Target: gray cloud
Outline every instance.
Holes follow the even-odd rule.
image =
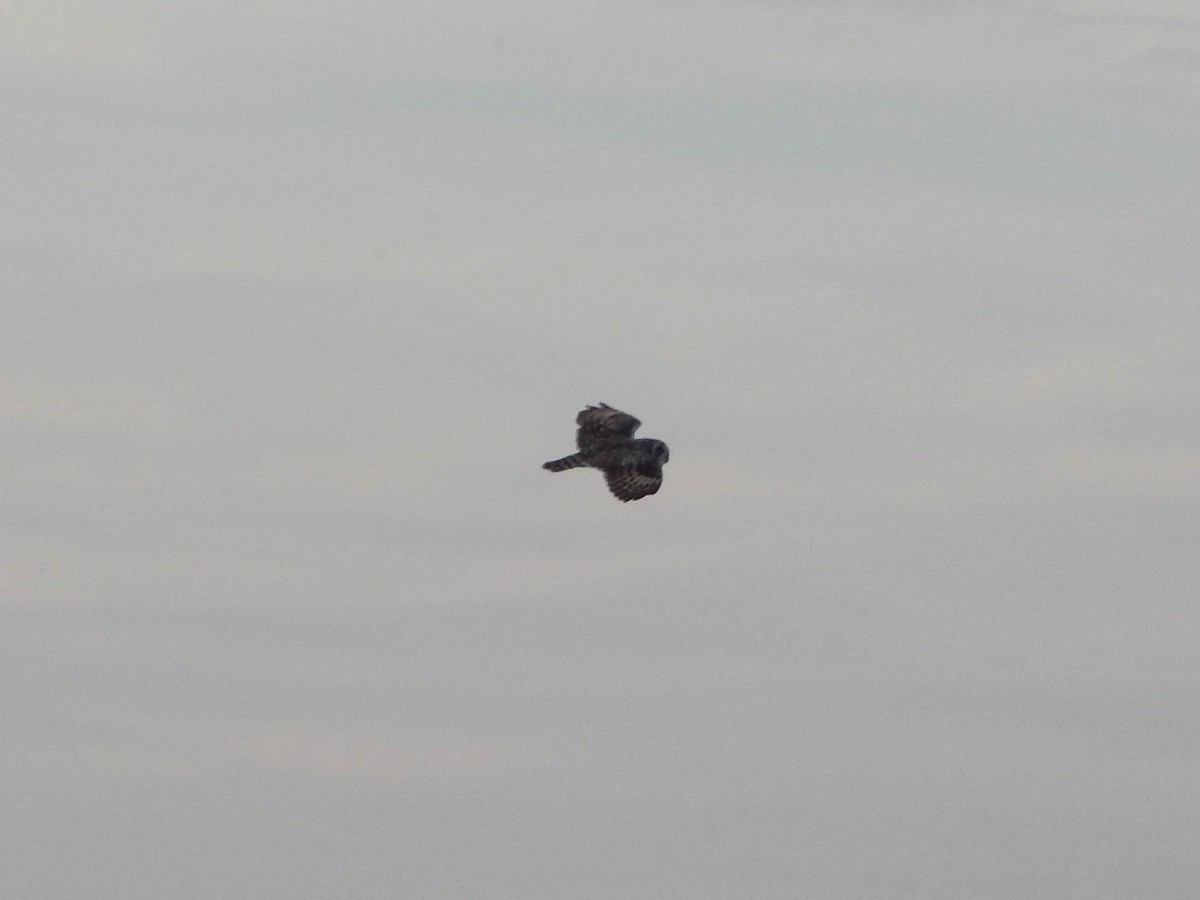
[[[1181,5],[711,3],[536,7],[463,4],[141,8],[25,7],[1,31],[12,141],[0,154],[6,209],[0,242],[9,287],[0,426],[10,476],[0,527],[5,738],[0,745],[8,808],[0,882],[12,896],[235,897],[1047,897],[1188,896],[1196,880],[1194,550],[1197,495],[1196,105],[1155,55],[1189,53],[1197,19]],[[574,412],[596,400],[630,409],[673,448],[662,493],[638,504],[614,504],[593,472],[548,476],[537,466],[570,445]]]

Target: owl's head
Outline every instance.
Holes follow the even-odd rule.
[[[652,440],[651,451],[660,464],[665,463],[669,461],[669,451],[667,445],[663,442],[659,440]]]

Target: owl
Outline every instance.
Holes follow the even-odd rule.
[[[589,406],[577,415],[577,440],[578,453],[542,464],[544,469],[555,472],[581,467],[591,467],[602,471],[610,491],[622,502],[635,500],[657,492],[662,482],[662,468],[669,458],[668,448],[662,441],[648,438],[634,439],[633,435],[642,423],[634,417],[602,403],[598,406]]]

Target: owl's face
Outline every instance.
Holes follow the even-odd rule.
[[[651,451],[658,461],[663,464],[669,461],[669,451],[667,446],[664,442],[657,440],[652,441]]]

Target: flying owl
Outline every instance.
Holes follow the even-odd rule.
[[[623,502],[638,499],[657,492],[662,482],[662,468],[669,458],[668,448],[661,440],[646,438],[634,439],[633,435],[642,423],[634,417],[602,403],[598,406],[589,406],[578,414],[576,421],[578,425],[576,440],[579,453],[544,463],[542,468],[555,472],[581,467],[590,467],[602,470],[610,491]]]

